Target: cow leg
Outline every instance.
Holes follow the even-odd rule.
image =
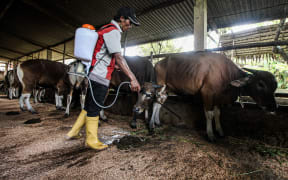
[[[108,122],[108,120],[107,116],[105,116],[103,108],[100,112],[100,119],[105,122]],[[105,102],[108,96],[109,92],[109,90],[108,90],[105,96],[104,102]],[[89,87],[88,86],[88,88],[89,88]]]
[[[8,95],[10,100],[14,99],[13,98],[13,88],[10,87],[8,91]]]
[[[36,114],[37,113],[33,108],[31,105],[29,100],[30,100],[31,93],[25,93],[27,94],[23,94],[24,100],[28,110],[29,111],[33,114]]]
[[[42,102],[42,97],[43,97],[45,93],[45,89],[41,89],[39,93],[38,97],[37,97],[39,102]]]
[[[150,112],[150,115],[149,112],[149,108],[147,109],[146,107],[145,112],[145,122],[147,125],[149,133],[149,135],[153,135],[154,133],[155,126],[154,122],[151,129],[150,125],[151,121],[149,123],[149,119],[150,121],[152,117]],[[150,110],[151,112],[151,109]]]
[[[56,109],[59,110],[59,97],[57,93],[55,93],[55,99]]]
[[[161,125],[160,118],[160,110],[162,106],[161,104],[157,103],[156,104],[156,109],[155,120],[155,124],[159,126]]]
[[[155,128],[155,124],[156,125],[160,126],[159,111],[160,113],[161,104],[155,102],[154,104],[153,102],[153,109],[152,114],[149,125],[149,129],[151,130]]]
[[[102,121],[107,122],[107,118],[104,113],[104,112],[103,108],[100,112],[100,117]]]
[[[85,101],[85,94],[81,94],[80,97],[81,110],[82,109],[84,109]]]
[[[69,113],[70,109],[70,105],[72,100],[73,88],[71,88],[70,92],[67,97],[67,104],[65,113],[64,117],[69,117],[70,111]]]
[[[15,97],[18,98],[19,96],[19,88],[15,88]]]
[[[56,107],[57,110],[63,110],[63,108],[62,105],[63,107],[62,102],[63,96],[59,96],[58,93],[55,93],[55,97]]]
[[[16,97],[16,90],[13,86],[12,91],[13,97]]]
[[[132,129],[136,129],[137,127],[137,116],[135,112],[133,112],[133,116],[131,122],[130,121],[130,126]]]
[[[33,90],[34,98],[34,103],[38,103],[37,97],[39,92],[39,90],[35,89]]]
[[[155,127],[155,121],[157,108],[156,105],[158,103],[153,103],[153,109],[151,118],[149,124],[149,129],[154,129]]]
[[[160,126],[161,126],[160,117],[159,119],[160,114],[160,110],[161,106],[159,107],[157,107],[155,117],[155,125]],[[158,106],[158,105],[157,104],[157,106]]]
[[[63,110],[63,103],[62,105],[63,99],[63,94],[62,96],[57,96],[59,97],[59,101],[58,101],[59,103],[58,106],[59,104],[60,110]]]
[[[19,99],[20,110],[21,109],[22,111],[26,110],[24,108],[24,98],[23,94],[22,94]]]
[[[215,122],[216,130],[219,134],[222,138],[224,135],[221,125],[220,118],[220,110],[218,106],[214,106],[214,114]]]
[[[206,130],[209,140],[213,142],[216,140],[214,135],[213,133],[212,122],[214,115],[214,111],[208,111],[205,109],[204,108],[206,119]]]

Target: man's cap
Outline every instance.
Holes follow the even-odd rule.
[[[141,25],[140,24],[137,19],[136,16],[134,9],[129,7],[123,7],[119,9],[117,13],[117,16],[124,16],[124,17],[129,19],[131,22],[132,23],[137,26]]]

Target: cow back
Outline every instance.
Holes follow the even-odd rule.
[[[166,84],[173,91],[179,94],[191,94],[193,95],[199,92],[204,86],[211,91],[208,93],[216,94],[220,94],[225,89],[229,86],[230,82],[246,74],[238,68],[233,62],[224,56],[220,54],[204,52],[196,52],[198,53],[193,53],[176,55],[170,56],[159,62],[155,66],[157,77],[157,84]]]
[[[60,80],[67,81],[68,77],[67,72],[67,65],[57,62],[46,60],[30,60],[23,62],[20,66],[23,72],[23,79],[24,83],[33,83],[40,86],[45,87],[52,87],[56,85]]]
[[[140,86],[144,85],[144,82],[155,82],[156,80],[154,70],[152,63],[148,60],[148,58],[136,56],[132,56],[134,57],[125,57],[125,58],[130,69],[134,74],[140,85]],[[112,74],[111,82],[111,86],[114,87],[115,87],[119,86],[121,82],[128,81],[130,82],[130,80],[127,75],[126,75],[121,71],[114,70]],[[124,90],[128,91],[131,89],[130,88],[126,86],[127,87],[123,88]]]

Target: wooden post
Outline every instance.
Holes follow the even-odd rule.
[[[66,43],[64,43],[63,54],[63,64],[65,64],[65,59],[66,47]]]
[[[194,47],[195,51],[203,51],[207,46],[207,0],[195,0],[194,13]]]
[[[49,49],[47,49],[47,60],[51,60],[52,58],[52,51]]]

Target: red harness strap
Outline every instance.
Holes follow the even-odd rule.
[[[90,69],[89,70],[90,73],[93,69],[97,61],[96,57],[97,53],[101,50],[101,46],[102,47],[104,43],[104,39],[103,36],[104,34],[116,29],[116,30],[118,29],[114,24],[110,23],[108,24],[103,26],[97,31],[98,35],[98,39],[95,47],[92,60]],[[101,57],[100,61],[102,59]],[[114,57],[113,58],[114,60]]]

